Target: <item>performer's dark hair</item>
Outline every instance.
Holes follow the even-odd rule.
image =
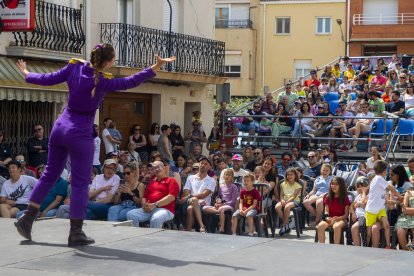
[[[95,46],[91,53],[90,57],[90,61],[93,66],[94,70],[95,80],[95,84],[94,88],[91,93],[92,97],[95,95],[95,90],[99,80],[99,71],[104,69],[103,68],[104,64],[111,61],[115,56],[115,51],[112,45],[108,44],[97,44],[99,45]]]

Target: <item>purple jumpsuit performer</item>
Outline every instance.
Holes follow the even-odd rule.
[[[112,66],[115,61],[115,50],[110,44],[98,44],[92,52],[90,62],[76,59],[72,59],[65,67],[54,73],[44,74],[30,73],[26,68],[26,64],[23,60],[18,61],[17,65],[26,78],[26,82],[41,85],[55,85],[66,81],[69,89],[68,104],[64,111],[56,121],[50,135],[48,161],[44,172],[31,194],[29,206],[25,213],[15,224],[19,233],[26,239],[31,240],[31,228],[38,214],[39,207],[61,174],[66,164],[68,156],[70,156],[72,181],[71,186],[70,222],[71,226],[68,242],[68,246],[74,246],[92,244],[94,240],[86,236],[82,230],[83,221],[85,217],[88,200],[88,185],[91,179],[94,147],[94,134],[93,125],[96,111],[107,93],[113,91],[130,89],[155,76],[155,74],[165,63],[174,61],[176,57],[162,59],[156,55],[156,64],[132,76],[123,78],[112,78],[112,75],[101,71]]]

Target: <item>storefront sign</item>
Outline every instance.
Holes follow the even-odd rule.
[[[3,32],[24,31],[33,31],[35,27],[35,23],[34,21],[35,17],[34,10],[35,4],[35,0],[0,0],[0,12],[1,22],[3,27],[2,30]]]

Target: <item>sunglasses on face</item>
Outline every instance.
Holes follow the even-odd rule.
[[[254,108],[260,108],[260,106],[254,106]]]
[[[260,155],[260,152],[254,152],[253,155]]]
[[[308,156],[308,158],[314,158],[316,156],[314,155],[312,156]]]
[[[41,128],[37,129],[34,129],[34,132],[39,132],[43,129]]]
[[[128,176],[132,173],[130,172],[125,172],[121,173],[125,176],[128,175]]]
[[[292,160],[288,158],[284,158],[283,161],[287,161],[287,162]]]
[[[136,128],[133,130],[137,131],[142,130],[140,128]]]

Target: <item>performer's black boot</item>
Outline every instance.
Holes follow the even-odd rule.
[[[70,219],[70,224],[71,228],[70,229],[70,233],[68,239],[68,246],[78,246],[87,245],[95,243],[95,241],[91,238],[87,237],[83,231],[82,232],[83,220],[81,219]]]
[[[16,227],[19,234],[28,240],[32,240],[31,234],[32,226],[34,221],[37,217],[39,212],[39,209],[29,204],[23,216],[20,217],[17,222],[14,223]]]

